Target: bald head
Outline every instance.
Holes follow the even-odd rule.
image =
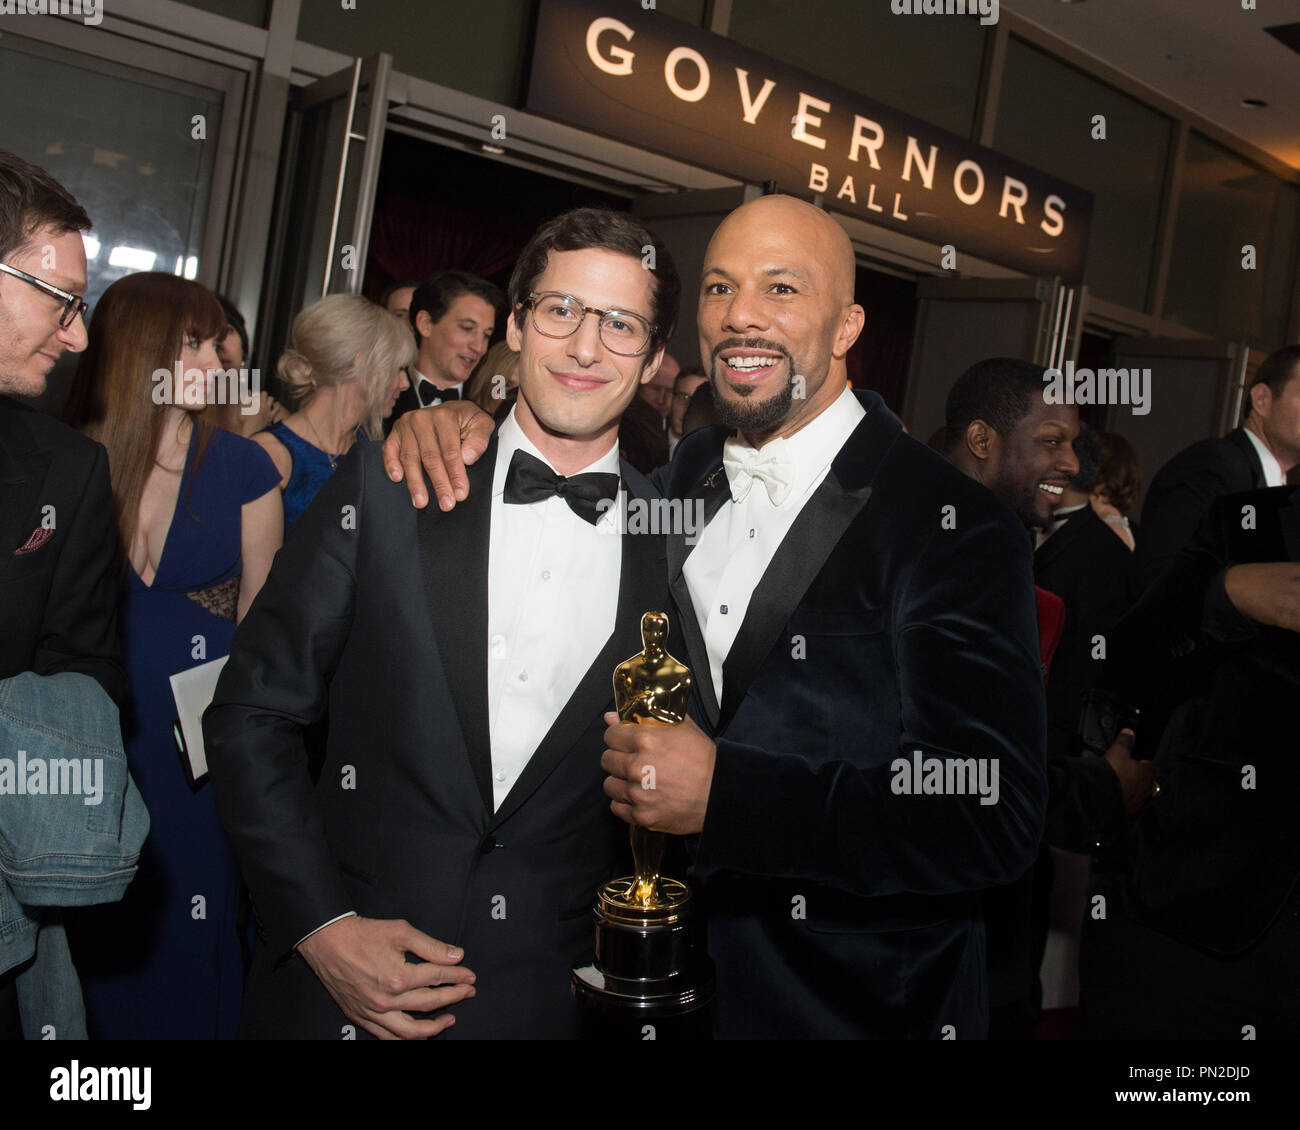
[[[826,269],[829,292],[844,305],[852,305],[855,286],[856,261],[851,242],[843,228],[825,211],[805,201],[786,195],[775,194],[757,198],[737,208],[726,217],[715,233],[714,241],[732,228],[743,238],[773,231],[782,231],[813,251],[817,259]]]
[[[709,369],[719,414],[725,423],[739,428],[752,441],[793,434],[838,398],[847,381],[845,356],[862,328],[864,312],[853,303],[855,258],[845,231],[821,209],[792,197],[776,195],[757,198],[735,210],[719,225],[706,252],[699,310],[702,359]]]

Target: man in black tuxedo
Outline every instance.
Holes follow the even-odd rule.
[[[853,303],[853,253],[843,230],[821,210],[791,198],[771,195],[746,204],[723,221],[706,251],[699,308],[701,348],[724,425],[685,437],[668,471],[669,496],[702,499],[708,524],[694,547],[678,536],[669,539],[670,584],[684,623],[707,731],[690,724],[644,735],[617,724],[607,734],[607,792],[623,819],[695,837],[694,858],[718,980],[714,1030],[720,1037],[983,1037],[987,1022],[987,984],[979,889],[1020,877],[1034,860],[1044,812],[1043,707],[1029,547],[1019,520],[994,496],[907,434],[878,397],[848,392],[845,357],[862,326],[864,311]],[[655,766],[657,787],[639,795],[634,783],[647,763]]]
[[[75,670],[93,677],[120,703],[126,687],[116,620],[115,534],[113,502],[104,447],[10,397],[38,397],[45,389],[47,374],[64,351],[81,352],[87,344],[81,295],[86,290],[86,260],[80,232],[91,228],[89,217],[63,187],[40,169],[0,149],[0,680],[31,671],[44,676]],[[0,980],[0,1037],[20,1037],[13,986],[16,970]]]
[[[410,300],[408,315],[420,351],[409,371],[410,384],[398,397],[388,425],[409,410],[464,399],[465,384],[490,344],[503,296],[493,283],[464,271],[444,270],[436,272],[415,288]]]
[[[405,490],[385,476],[377,445],[358,445],[300,520],[239,631],[204,725],[216,804],[250,888],[261,929],[241,1025],[247,1037],[337,1038],[349,1022],[380,1038],[434,1036],[560,1038],[577,1034],[569,970],[591,957],[593,894],[626,856],[627,829],[611,816],[601,790],[602,712],[612,705],[614,666],[639,650],[641,614],[668,605],[663,537],[619,536],[618,509],[608,502],[650,497],[650,483],[618,459],[617,422],[639,384],[652,378],[675,318],[681,288],[666,248],[629,216],[584,208],[543,225],[522,254],[512,278],[507,340],[520,351],[520,398],[472,474],[473,500],[452,514],[411,509]],[[327,754],[316,786],[308,773],[302,734],[329,707]],[[640,263],[646,245],[657,247],[654,272]]]
[[[1061,663],[1077,664],[1079,659],[1065,653],[1087,639],[1080,625],[1089,623],[1087,577],[1079,577],[1068,564],[1052,575],[1067,596],[1056,628],[1063,629],[1048,672],[1048,799],[1045,843],[1031,872],[1016,882],[986,892],[984,902],[990,969],[990,1038],[998,1039],[1033,1038],[1042,994],[1037,978],[1047,940],[1053,865],[1047,845],[1090,851],[1101,837],[1122,829],[1125,796],[1144,797],[1151,787],[1154,765],[1132,758],[1132,733],[1121,735],[1104,757],[1080,756],[1071,739],[1076,725],[1058,720],[1067,712],[1051,696]],[[1092,513],[1086,492],[1096,474],[1101,454],[1094,432],[1080,433],[1076,406],[1044,403],[1042,365],[996,357],[972,365],[951,388],[945,410],[945,455],[954,465],[989,488],[1011,507],[1031,534],[1050,524],[1055,508],[1081,490],[1082,506],[1127,561],[1128,550]],[[1040,593],[1040,633],[1051,630],[1051,597]],[[1080,556],[1091,565],[1091,554],[1085,546]],[[1053,722],[1065,732],[1053,740]],[[1098,546],[1105,561],[1108,546]]]
[[[1066,605],[1066,619],[1060,643],[1047,682],[1048,759],[1079,755],[1078,726],[1084,697],[1102,669],[1106,636],[1130,605],[1132,552],[1095,512],[1088,499],[1101,464],[1101,444],[1096,432],[1084,424],[1073,444],[1080,469],[1067,484],[1055,507],[1047,535],[1034,553],[1035,582],[1060,597]],[[1086,852],[1097,845],[1090,833],[1080,842],[1053,841],[1057,847]]]
[[[1300,1028],[1300,836],[1296,835],[1295,798],[1300,790],[1294,704],[1300,691],[1300,488],[1282,487],[1225,496],[1215,502],[1196,536],[1116,629],[1105,681],[1116,693],[1143,706],[1142,739],[1157,745],[1161,789],[1138,818],[1129,872],[1098,876],[1093,892],[1106,898],[1107,914],[1086,920],[1081,957],[1083,1032],[1101,1038],[1297,1039]]]
[[[1154,477],[1146,495],[1136,543],[1135,577],[1139,594],[1149,588],[1180,549],[1190,542],[1214,499],[1225,494],[1285,485],[1288,472],[1300,462],[1300,346],[1292,345],[1270,354],[1261,364],[1248,391],[1249,407],[1244,423],[1224,437],[1203,440],[1188,447],[1169,460]]]
[[[979,890],[1021,877],[1035,859],[1045,806],[1044,718],[1029,545],[1022,524],[996,497],[908,435],[876,394],[849,392],[845,359],[865,316],[853,301],[854,257],[845,233],[826,213],[791,197],[769,196],[748,203],[723,220],[706,253],[699,308],[701,350],[724,426],[688,434],[656,480],[671,498],[698,501],[708,522],[699,538],[669,534],[669,580],[699,692],[695,719],[674,727],[626,727],[607,714],[606,791],[622,819],[690,838],[717,976],[713,1029],[719,1037],[983,1037],[987,1024],[987,978]],[[457,438],[470,461],[482,450],[484,425],[446,406],[397,426],[385,447],[390,471],[404,470],[415,506],[426,504],[421,462],[443,510],[466,494]],[[654,767],[656,788],[638,787],[648,766]]]

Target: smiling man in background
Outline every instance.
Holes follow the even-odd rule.
[[[500,290],[487,280],[464,271],[444,270],[435,273],[414,289],[409,301],[409,320],[416,335],[419,351],[415,364],[409,370],[410,388],[403,391],[394,408],[394,418],[411,409],[462,399],[466,381],[490,344],[503,299]]]

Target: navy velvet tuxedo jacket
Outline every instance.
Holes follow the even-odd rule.
[[[1044,712],[1030,548],[1023,526],[995,496],[905,433],[878,395],[858,393],[867,412],[796,521],[755,591],[725,667],[722,702],[715,702],[706,652],[682,568],[692,548],[682,537],[669,537],[669,580],[689,647],[702,724],[716,736],[717,756],[704,826],[694,846],[694,874],[708,922],[708,948],[716,963],[715,1033],[721,1037],[982,1037],[987,1025],[986,958],[977,891],[1019,878],[1035,861],[1045,811]],[[984,805],[976,795],[909,795],[895,791],[894,761],[920,750],[923,758],[997,760],[997,803]],[[725,430],[711,427],[686,436],[667,470],[671,496],[702,499],[709,518],[730,498],[721,458]]]
[[[612,672],[618,663],[641,650],[640,616],[667,606],[665,544],[661,536],[625,536],[615,629],[498,811],[493,811],[487,687],[489,529],[496,440],[469,471],[470,497],[450,513],[412,508],[405,486],[388,480],[376,444],[357,445],[296,525],[240,629],[204,724],[215,801],[251,892],[261,932],[240,1026],[243,1036],[339,1039],[346,1019],[293,946],[307,933],[350,909],[370,918],[406,920],[433,938],[464,948],[464,963],[477,973],[477,996],[456,1006],[448,1038],[558,1038],[576,1035],[576,1007],[569,990],[570,967],[590,961],[594,938],[591,909],[599,883],[628,870],[627,827],[613,816],[603,790],[604,711],[613,709]],[[328,712],[328,740],[319,782],[310,779],[303,734]],[[651,491],[648,480],[624,464],[624,485],[635,498]]]

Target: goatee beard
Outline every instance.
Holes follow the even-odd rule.
[[[741,433],[762,434],[774,431],[790,415],[794,397],[794,361],[790,354],[778,344],[755,338],[726,340],[714,348],[710,380],[714,395],[714,405],[718,421],[726,427],[738,429]],[[734,348],[744,348],[779,353],[788,364],[789,378],[777,393],[765,400],[757,401],[752,400],[753,386],[730,386],[720,374],[719,352]],[[739,393],[742,399],[729,399],[724,392],[724,386],[730,391]]]

